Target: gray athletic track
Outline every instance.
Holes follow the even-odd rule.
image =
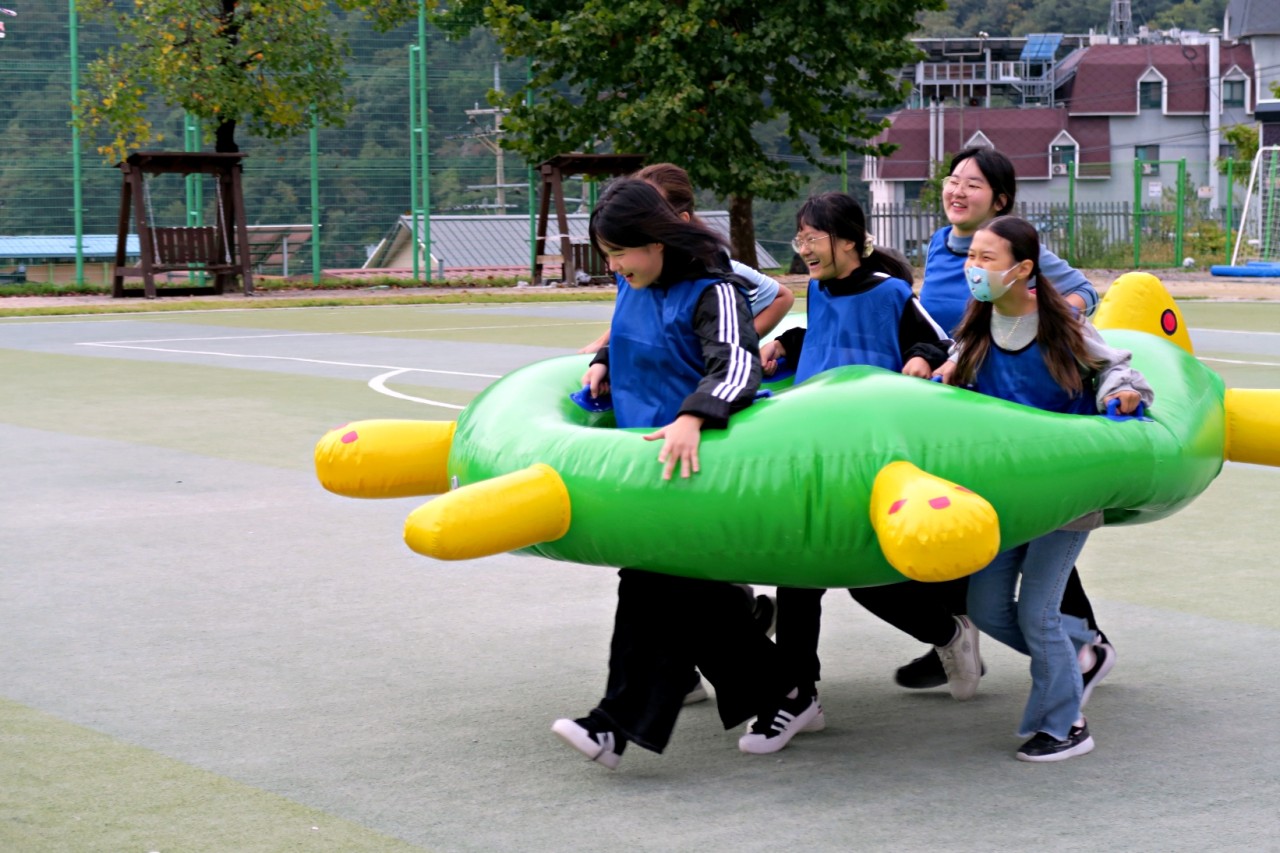
[[[1280,633],[1265,617],[1279,600],[1243,602],[1233,618],[1153,602],[1143,581],[1161,570],[1275,573],[1266,548],[1237,549],[1233,536],[1274,537],[1274,522],[1214,529],[1220,506],[1240,500],[1275,521],[1280,471],[1229,465],[1209,495],[1168,523],[1096,533],[1081,564],[1101,621],[1120,650],[1120,664],[1088,708],[1099,749],[1062,765],[1032,766],[1013,761],[1014,729],[1027,689],[1026,661],[989,640],[982,648],[990,671],[975,702],[957,704],[942,691],[906,692],[890,683],[891,669],[922,651],[835,591],[826,598],[822,694],[830,726],[774,756],[742,756],[708,704],[687,708],[666,756],[630,749],[616,773],[579,759],[548,732],[554,717],[585,713],[602,689],[615,579],[610,571],[508,555],[449,566],[414,556],[399,542],[401,520],[419,501],[360,502],[327,495],[309,473],[0,422],[4,491],[0,504],[0,696],[437,851],[687,850],[1280,850],[1280,748],[1275,734],[1280,694],[1273,657]],[[6,350],[202,365],[366,381],[381,367],[423,367],[499,375],[531,359],[571,351],[585,336],[568,326],[563,348],[348,334],[271,337],[261,328],[192,324],[168,317],[0,324],[0,361]],[[466,309],[496,318],[599,319],[608,313],[598,305]],[[1280,335],[1214,343],[1232,354],[1280,355]],[[486,378],[401,375],[395,381],[480,390]],[[195,337],[155,345],[187,353],[83,345]],[[1143,549],[1172,541],[1153,566]]]

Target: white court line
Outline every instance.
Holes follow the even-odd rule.
[[[1239,365],[1254,366],[1280,367],[1280,363],[1264,362],[1249,361],[1209,357],[1205,357],[1197,356],[1197,359],[1203,362],[1214,362]]]
[[[1280,335],[1280,332],[1270,331],[1256,331],[1208,328],[1197,328],[1193,327],[1188,329],[1189,333],[1193,333],[1205,332],[1223,334],[1254,335]]]
[[[385,386],[385,381],[407,372],[413,372],[413,368],[401,368],[375,377],[369,381],[368,386],[376,392],[398,399],[425,404],[431,406],[461,411],[466,407],[464,406],[437,401],[412,396],[393,391]]]
[[[93,346],[97,345],[146,344],[209,341],[249,340],[283,338],[420,333],[439,333],[512,329],[534,329],[589,325],[599,325],[602,321],[575,321],[571,322],[542,324],[506,324],[502,325],[457,327],[386,329],[358,331],[334,331],[303,333],[277,333],[163,338],[155,338],[128,340],[78,342],[77,345]]]
[[[405,372],[419,372],[443,375],[498,379],[500,375],[403,367],[390,365],[345,362],[306,358],[194,350],[190,350],[105,343],[83,343],[78,345],[180,354],[202,355],[241,359],[273,360],[334,366],[366,368]]]

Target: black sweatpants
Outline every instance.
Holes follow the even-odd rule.
[[[610,651],[609,674],[605,696],[591,713],[640,746],[660,753],[667,745],[690,684],[691,672],[695,666],[716,689],[716,706],[726,729],[740,724],[778,701],[796,685],[785,683],[779,650],[753,620],[750,599],[734,584],[677,577],[635,569],[619,570],[618,602]]]
[[[936,646],[948,645],[955,635],[956,625],[953,616],[967,613],[968,576],[951,581],[932,583],[909,581],[882,586],[849,589],[851,596],[871,613],[924,643]],[[802,685],[818,681],[820,676],[818,649],[821,615],[821,600],[826,590],[778,587],[778,610],[777,641],[787,669]],[[1084,618],[1093,630],[1098,630],[1091,605],[1083,590],[1077,570],[1073,568],[1068,580],[1061,607],[1062,613]]]

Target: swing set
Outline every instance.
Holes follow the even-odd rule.
[[[243,153],[136,152],[118,165],[123,174],[112,297],[221,294],[234,287],[236,275],[240,276],[244,294],[253,294],[252,272],[241,180]],[[214,226],[156,226],[151,194],[151,177],[158,174],[211,175],[215,178],[217,220]],[[190,281],[203,280],[202,274],[212,274],[212,284],[156,288],[155,275],[173,272],[188,272]],[[139,266],[126,267],[126,244],[132,218],[139,239]],[[125,288],[125,278],[143,278],[143,288]]]

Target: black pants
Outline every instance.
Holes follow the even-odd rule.
[[[726,729],[740,724],[776,702],[795,685],[785,684],[779,651],[755,623],[748,598],[733,584],[677,577],[633,569],[619,571],[618,603],[611,646],[606,694],[591,714],[622,733],[628,740],[659,753],[666,747],[690,684],[691,672],[695,665],[716,688],[718,712]]]
[[[967,612],[968,577],[939,583],[909,581],[882,586],[849,589],[851,596],[873,614],[922,642],[936,646],[948,645],[955,635],[956,627],[953,617]],[[818,650],[822,597],[826,590],[778,587],[777,641],[787,669],[802,684],[819,681],[820,673]],[[1083,590],[1077,570],[1073,568],[1068,580],[1061,607],[1062,613],[1084,618],[1093,630],[1098,630],[1091,605]]]

